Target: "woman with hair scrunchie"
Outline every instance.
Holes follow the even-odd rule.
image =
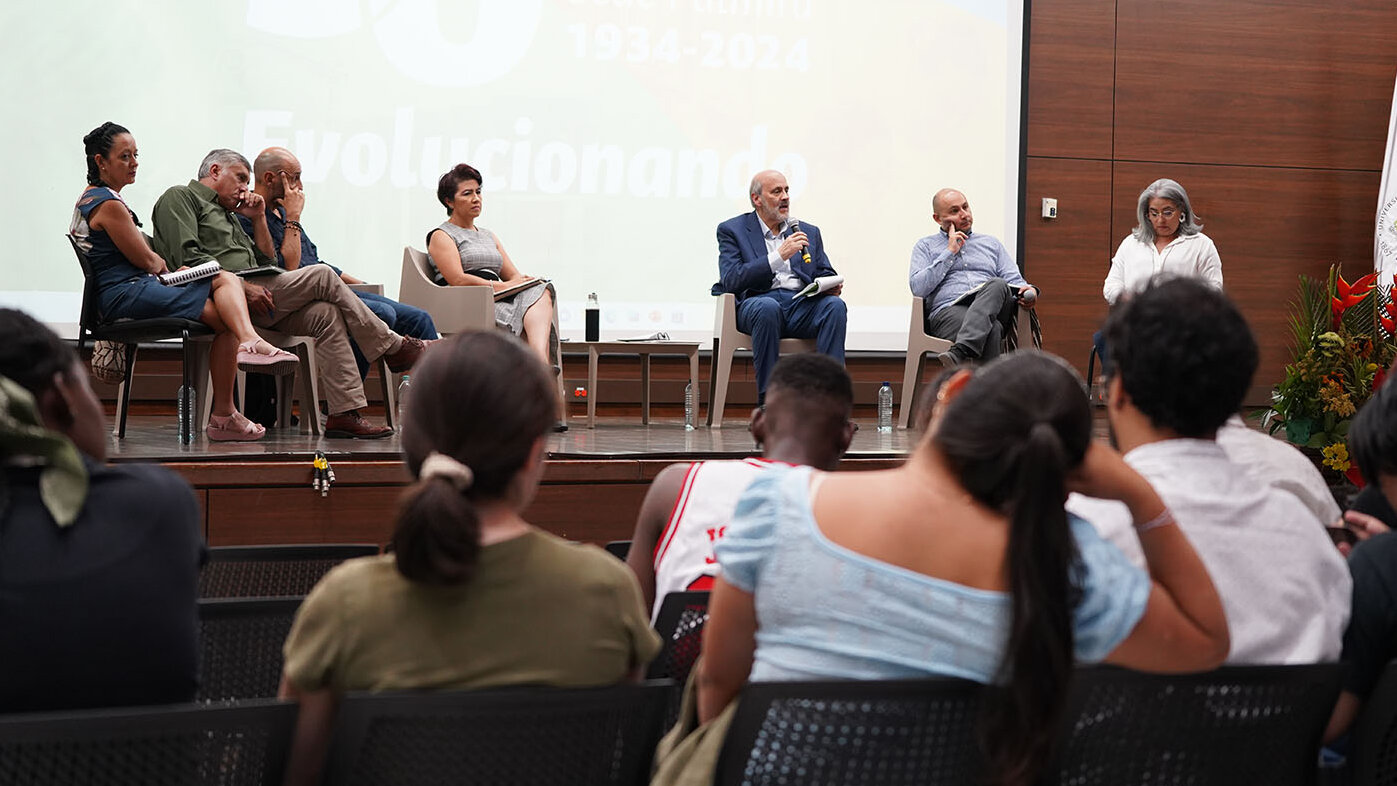
[[[417,480],[403,495],[387,555],[345,561],[322,579],[302,604],[286,643],[282,696],[300,701],[300,718],[287,783],[317,784],[339,696],[351,691],[472,689],[513,685],[600,686],[635,678],[660,648],[635,579],[625,565],[595,546],[573,544],[531,526],[521,515],[533,499],[544,468],[546,438],[555,417],[549,372],[519,340],[499,332],[464,332],[434,344],[413,369],[413,393],[404,415],[402,442],[408,470]]]

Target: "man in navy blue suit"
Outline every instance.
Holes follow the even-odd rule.
[[[796,297],[796,293],[817,278],[836,275],[824,251],[821,234],[815,226],[802,222],[794,232],[789,214],[790,189],[782,173],[770,169],[755,175],[748,190],[754,211],[726,220],[717,227],[720,281],[712,287],[712,295],[731,293],[737,297],[737,329],[751,335],[760,403],[764,403],[766,386],[779,356],[779,343],[782,338],[816,338],[818,350],[843,364],[847,316],[845,302],[839,297],[842,285],[814,297]]]

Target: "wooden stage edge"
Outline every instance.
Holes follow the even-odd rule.
[[[210,545],[361,542],[383,544],[390,538],[398,497],[409,481],[395,436],[382,441],[323,440],[297,434],[271,434],[262,442],[245,445],[209,444],[202,438],[190,446],[178,446],[170,417],[133,416],[126,440],[112,440],[109,459],[114,463],[156,462],[174,471],[191,483],[201,507],[205,535]],[[531,522],[566,539],[597,543],[629,538],[642,501],[655,475],[676,461],[736,458],[757,454],[743,422],[729,420],[722,429],[701,428],[687,433],[677,420],[642,426],[629,419],[613,423],[599,422],[596,429],[579,428],[549,437],[549,459],[537,496],[524,515]],[[888,468],[901,464],[916,435],[910,432],[877,433],[874,423],[864,422],[839,470],[854,471]],[[311,461],[317,449],[326,451],[337,481],[325,497],[311,488]]]

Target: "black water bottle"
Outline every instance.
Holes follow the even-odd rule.
[[[600,313],[598,299],[596,293],[590,293],[587,299],[585,311],[585,340],[589,342],[599,342],[600,324]]]

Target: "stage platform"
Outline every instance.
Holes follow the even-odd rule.
[[[110,439],[109,461],[161,463],[185,477],[193,485],[203,510],[205,533],[211,545],[325,542],[385,542],[390,534],[397,497],[409,479],[403,466],[398,436],[368,441],[318,438],[291,430],[273,430],[261,441],[250,443],[210,443],[200,435],[192,445],[179,445],[173,415],[131,415],[125,440]],[[629,538],[648,484],[664,467],[677,461],[736,458],[758,454],[744,420],[728,419],[722,429],[702,427],[687,432],[679,419],[654,418],[648,426],[629,418],[599,418],[595,429],[589,429],[576,417],[569,432],[548,436],[549,463],[536,499],[525,515],[531,522],[569,539],[601,543]],[[863,470],[900,465],[918,435],[912,431],[877,432],[874,422],[864,420],[840,469]],[[315,451],[324,451],[336,475],[336,485],[324,496],[310,488]]]

